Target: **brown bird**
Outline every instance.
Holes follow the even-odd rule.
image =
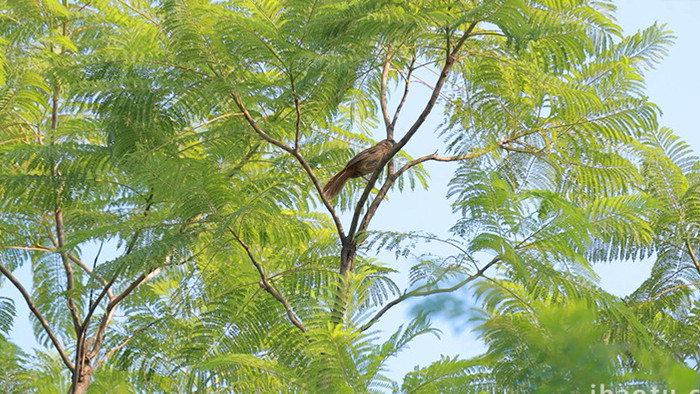
[[[352,158],[341,171],[334,175],[326,184],[323,189],[324,195],[330,200],[337,196],[342,189],[344,185],[349,178],[354,178],[369,174],[374,171],[385,154],[392,148],[395,143],[394,139],[385,139],[373,146],[362,151]]]

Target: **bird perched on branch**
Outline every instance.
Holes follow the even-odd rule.
[[[374,172],[384,155],[392,148],[395,143],[394,139],[385,139],[373,146],[360,152],[349,161],[344,168],[330,179],[323,188],[324,195],[330,200],[337,196],[342,189],[344,185],[349,178],[356,178]]]

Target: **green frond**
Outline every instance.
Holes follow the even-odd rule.
[[[675,38],[671,31],[665,29],[665,25],[659,25],[655,24],[630,36],[624,38],[618,45],[616,49],[618,56],[623,56],[629,59],[632,64],[639,64],[641,68],[646,69],[654,68],[668,53],[668,48],[673,42]]]
[[[15,309],[14,302],[12,299],[5,297],[0,297],[0,333],[7,335],[12,327],[13,322],[15,315]]]
[[[490,375],[484,368],[480,366],[478,361],[464,360],[443,356],[440,360],[435,362],[428,366],[421,369],[417,368],[413,371],[408,373],[404,379],[401,388],[403,392],[410,393],[418,393],[475,392],[491,390],[495,390],[499,387],[493,380]]]
[[[590,221],[593,223],[594,239],[593,243],[587,252],[587,256],[593,261],[635,260],[649,257],[654,249],[652,240],[654,233],[649,222],[646,212],[654,207],[654,203],[644,196],[621,196],[597,199],[589,208]]]

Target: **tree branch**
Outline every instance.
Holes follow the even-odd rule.
[[[57,249],[48,247],[41,245],[36,245],[27,247],[23,246],[7,246],[4,248],[11,249],[15,249],[31,251],[40,251],[44,252],[57,253]],[[75,255],[71,253],[68,253],[68,258],[75,263],[88,274],[92,276],[93,270],[91,269]],[[104,285],[102,286],[107,286],[108,282],[101,275],[96,275],[96,278]],[[107,294],[110,299],[113,297],[112,293],[110,289]]]
[[[71,371],[75,371],[75,366],[70,360],[51,329],[47,321],[39,311],[27,291],[21,284],[4,265],[0,263],[0,271],[15,287],[19,291],[23,297],[30,310],[41,324],[45,332],[46,332],[67,368]]]
[[[401,140],[396,143],[382,159],[373,173],[369,181],[356,205],[351,224],[348,234],[348,238],[353,239],[358,229],[357,228],[362,209],[375,183],[386,164],[403,148],[423,124],[435,105],[445,82],[451,69],[457,60],[457,55],[472,31],[476,26],[477,22],[472,22],[459,40],[450,54],[446,59],[439,77],[430,97],[423,110],[416,120],[406,133]],[[384,196],[376,196],[374,200],[381,200]],[[371,217],[373,212],[368,211]],[[378,206],[378,203],[373,205]]]
[[[59,250],[66,274],[66,293],[67,303],[72,319],[76,336],[79,337],[83,328],[80,317],[79,316],[71,292],[74,288],[74,280],[73,271],[67,251],[61,249],[65,246],[65,238],[63,218],[63,213],[61,208],[57,208],[55,212],[55,225]]]
[[[314,185],[322,202],[327,209],[333,220],[341,240],[345,237],[341,222],[335,210],[323,193],[323,189],[316,176],[313,170],[308,163],[299,152],[288,146],[284,143],[272,137],[259,127],[257,123],[252,117],[243,104],[240,97],[236,92],[231,94],[234,101],[243,114],[244,117],[253,130],[266,141],[274,145],[287,152],[296,158]]]
[[[257,261],[250,248],[230,227],[229,230],[246,252],[249,258],[258,272],[261,279],[259,283],[260,287],[271,295],[279,302],[283,305],[289,320],[293,324],[303,332],[307,331],[301,322],[300,322],[294,314],[288,302],[274,287],[269,281],[268,278],[264,272],[262,265]]]
[[[83,323],[87,327],[91,318],[100,302],[105,295],[109,295],[109,300],[96,334],[96,339],[92,346],[92,348],[86,356],[90,359],[94,358],[97,354],[101,345],[102,340],[113,310],[130,292],[140,284],[154,276],[160,271],[160,268],[153,269],[147,276],[143,274],[135,281],[123,291],[115,297],[111,291],[111,287],[122,272],[122,268],[118,268],[109,282],[104,285],[103,289],[95,301],[91,303],[88,313]],[[136,246],[141,231],[137,229],[133,234],[122,256],[130,255]],[[143,215],[147,216],[153,204],[153,193],[151,192],[145,201],[145,205]],[[166,256],[166,263],[171,256]],[[95,262],[97,262],[97,256]]]
[[[428,287],[428,285],[424,285],[414,290],[404,294],[390,302],[386,305],[370,319],[370,321],[361,327],[359,331],[364,332],[377,322],[388,310],[409,298],[429,296],[435,294],[452,292],[460,288],[483,275],[486,270],[500,261],[500,257],[496,257],[475,273],[455,285],[448,288],[441,288],[430,290],[420,290]]]
[[[157,321],[156,319],[148,324],[136,330],[134,333],[119,344],[105,353],[95,364],[94,369],[96,369],[112,354],[125,346],[139,334],[154,325]]]
[[[412,56],[410,65],[409,66],[407,74],[405,78],[405,82],[404,91],[401,99],[395,111],[391,124],[392,132],[395,127],[400,113],[407,98],[409,91],[410,82],[412,75],[414,65],[416,61],[415,52]]]
[[[688,239],[686,237],[685,241],[685,245],[690,256],[698,272],[699,274],[700,272],[700,263],[697,258],[695,254],[694,250]]]
[[[3,248],[10,249],[14,249],[30,251],[36,251],[49,252],[56,253],[56,249],[55,248],[51,248],[40,245],[35,245],[33,246],[6,246]]]
[[[474,158],[482,155],[494,149],[493,147],[489,148],[485,148],[475,152],[468,154],[453,156],[439,156],[436,154],[428,155],[414,160],[407,163],[394,173],[387,177],[387,178],[370,205],[360,224],[359,232],[365,231],[378,207],[389,189],[398,178],[401,175],[410,168],[423,162],[433,160],[446,162],[464,160]]]
[[[411,161],[407,163],[403,166],[396,172],[395,177],[396,178],[409,169],[414,166],[427,161],[435,161],[448,162],[466,160],[475,158],[494,150],[494,147],[490,147],[488,148],[484,148],[475,152],[470,153],[461,155],[449,156],[440,156],[436,154],[427,155]]]
[[[694,282],[692,283],[686,283],[675,286],[672,287],[654,295],[648,298],[644,301],[641,303],[643,304],[651,301],[663,295],[681,288],[691,286],[699,286],[700,282]]]
[[[70,253],[69,252],[68,257],[86,272],[87,274],[92,275],[94,270],[91,269],[83,262],[76,256]],[[108,286],[108,282],[105,278],[98,274],[94,275],[100,282],[104,287]],[[113,292],[108,287],[107,292],[108,299],[113,299]]]
[[[299,145],[301,130],[300,131],[301,125],[301,113],[299,100],[294,83],[294,79],[290,76],[291,92],[292,92],[295,109],[296,114],[295,129],[295,139],[293,151],[297,154],[299,154]]]
[[[112,299],[107,305],[105,312],[95,335],[96,339],[90,352],[87,358],[94,358],[96,355],[102,343],[107,326],[112,316],[114,310],[122,300],[141,284],[151,279],[160,272],[160,268],[155,268],[147,273],[141,274],[137,279],[132,282],[123,290]],[[91,309],[93,312],[99,302],[99,301],[104,295],[109,287],[105,287]],[[109,284],[111,286],[114,282],[114,278]],[[118,273],[115,278],[118,276]]]
[[[387,136],[387,138],[393,138],[393,124],[390,119],[387,104],[387,82],[390,69],[391,59],[391,55],[387,47],[387,52],[383,64],[382,71],[380,79],[380,105],[385,125]]]

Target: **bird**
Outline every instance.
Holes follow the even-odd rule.
[[[342,170],[329,179],[323,188],[323,194],[329,200],[335,198],[339,193],[349,178],[356,178],[374,172],[385,154],[393,147],[396,142],[392,139],[384,139],[375,145],[362,151],[353,157],[345,166]]]

